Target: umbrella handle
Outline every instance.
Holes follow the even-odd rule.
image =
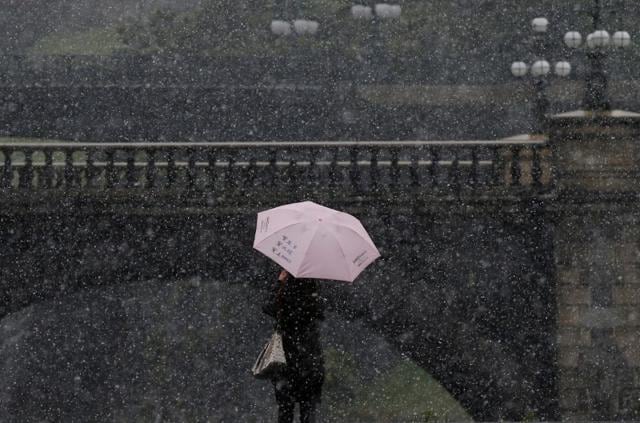
[[[280,325],[281,318],[282,312],[282,308],[283,294],[289,274],[284,270],[282,270],[278,278],[279,283],[280,282],[276,298],[277,311],[276,312],[276,329],[279,329]]]

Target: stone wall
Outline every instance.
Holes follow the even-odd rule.
[[[612,420],[637,420],[640,416],[640,227],[640,208],[636,203],[638,154],[636,115],[613,112],[602,116],[577,113],[561,116],[554,119],[550,141],[555,149],[559,191],[555,211],[554,244],[558,315],[557,352],[559,403],[562,418],[575,421]]]
[[[640,247],[639,215],[635,213],[611,216],[604,212],[596,213],[563,219],[556,232],[556,253],[558,308],[558,353],[560,405],[564,418],[582,420],[604,420],[637,419],[640,414]]]

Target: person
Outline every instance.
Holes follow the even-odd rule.
[[[300,423],[315,423],[316,409],[321,399],[322,387],[325,377],[323,357],[319,334],[319,321],[324,319],[324,306],[318,293],[319,285],[317,280],[295,278],[283,269],[273,287],[272,295],[268,303],[263,308],[264,312],[276,319],[278,329],[281,333],[287,366],[273,381],[276,401],[278,406],[278,423],[293,423],[295,404],[299,403]]]

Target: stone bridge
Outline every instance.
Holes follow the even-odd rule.
[[[3,247],[0,254],[1,308],[4,315],[40,300],[59,297],[84,287],[195,275],[214,277],[223,272],[237,282],[253,281],[258,287],[274,268],[250,249],[256,211],[282,203],[309,199],[359,215],[384,256],[351,287],[326,287],[333,307],[346,316],[359,316],[443,384],[477,420],[637,417],[639,411],[638,314],[639,285],[637,209],[638,128],[636,115],[615,112],[603,115],[569,114],[551,119],[550,140],[526,137],[497,141],[406,142],[130,143],[7,142],[0,144],[0,237]]]

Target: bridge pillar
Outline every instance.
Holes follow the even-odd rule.
[[[554,249],[557,315],[557,382],[560,417],[564,420],[628,420],[640,418],[640,201],[640,114],[619,111],[593,112],[578,111],[554,116],[550,120],[550,143],[553,150],[557,198],[550,203],[550,216],[554,217]]]

